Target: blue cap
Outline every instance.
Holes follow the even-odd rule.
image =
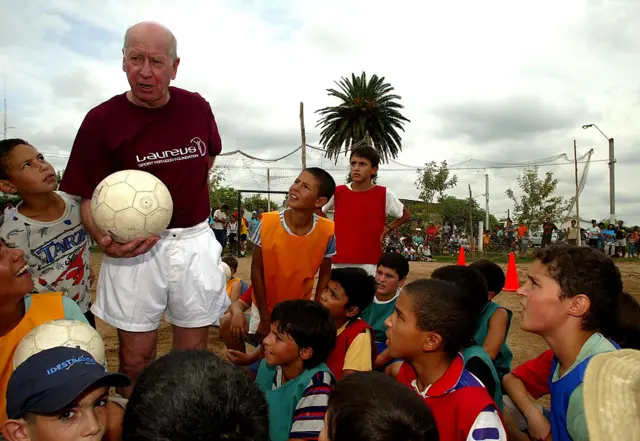
[[[109,373],[87,352],[77,348],[61,347],[56,347],[39,352],[31,356],[14,371],[9,381],[6,394],[7,414],[10,419],[22,418],[26,413],[46,414],[59,411],[65,408],[90,387],[125,387],[131,384],[130,379],[125,375],[117,373]]]

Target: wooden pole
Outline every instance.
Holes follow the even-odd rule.
[[[574,140],[574,161],[575,183],[575,199],[577,223],[578,232],[577,245],[581,247],[581,233],[580,225],[579,202],[579,186],[578,175],[577,152],[577,146],[575,138]]]
[[[268,200],[268,206],[267,211],[270,212],[271,212],[271,206],[270,179],[270,169],[267,169],[267,182]]]
[[[300,118],[301,138],[302,142],[301,147],[302,169],[307,169],[306,152],[306,134],[304,120],[304,107],[303,102],[300,102]]]
[[[473,250],[474,241],[473,238],[473,223],[472,214],[473,202],[471,188],[470,183],[469,185],[469,230],[470,236],[469,243]]]

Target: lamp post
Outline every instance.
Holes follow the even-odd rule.
[[[615,225],[615,171],[614,167],[616,162],[614,152],[614,138],[610,138],[595,124],[587,124],[582,126],[583,129],[587,129],[592,127],[597,129],[608,141],[609,151],[609,159],[608,163],[609,165],[610,197],[610,217],[609,222]]]

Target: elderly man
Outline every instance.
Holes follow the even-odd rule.
[[[221,152],[221,141],[212,111],[208,103],[198,94],[169,86],[171,80],[175,79],[179,63],[176,39],[168,29],[156,23],[140,23],[126,30],[123,52],[123,69],[127,76],[130,91],[114,97],[94,108],[86,116],[77,134],[60,190],[81,197],[82,222],[104,253],[99,281],[97,300],[92,309],[95,315],[118,329],[119,342],[120,371],[134,379],[156,355],[157,331],[163,316],[173,325],[173,349],[206,349],[208,326],[216,323],[230,304],[225,292],[225,279],[221,266],[221,247],[207,223],[210,210],[208,187],[208,172],[216,155]],[[97,229],[91,215],[90,199],[97,184],[109,174],[124,169],[137,169],[152,173],[165,183],[173,198],[174,210],[170,225],[160,236],[118,244]]]

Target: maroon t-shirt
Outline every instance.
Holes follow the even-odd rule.
[[[92,197],[94,189],[105,177],[117,171],[129,169],[139,169],[155,175],[167,186],[173,199],[174,209],[169,228],[184,228],[193,226],[206,220],[210,212],[208,181],[208,166],[209,156],[217,156],[221,150],[221,140],[210,105],[200,95],[170,86],[170,99],[167,105],[155,109],[140,107],[130,103],[125,94],[116,96],[94,108],[86,116],[77,134],[60,187],[62,191],[88,199]]]

